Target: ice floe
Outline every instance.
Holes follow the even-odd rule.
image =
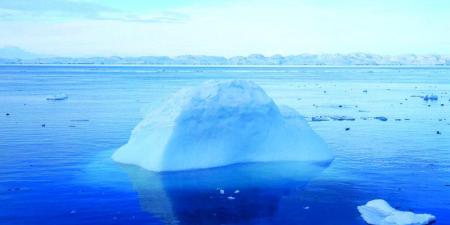
[[[65,94],[58,94],[54,95],[48,96],[47,95],[46,100],[64,100],[68,99],[68,96]]]
[[[325,116],[313,116],[311,119],[311,121],[329,121],[330,119],[329,117]]]
[[[365,205],[359,206],[357,208],[363,218],[368,224],[375,225],[426,225],[432,223],[436,219],[433,215],[429,214],[416,214],[412,212],[396,210],[391,206],[385,200],[379,199],[368,201]]]
[[[373,118],[381,121],[383,121],[383,122],[388,120],[389,119],[383,116],[378,116]]]
[[[436,95],[425,95],[424,97],[423,95],[423,100],[428,101],[436,101],[438,100],[438,96]]]
[[[355,118],[348,116],[330,116],[330,119],[338,121],[354,121],[355,119]]]

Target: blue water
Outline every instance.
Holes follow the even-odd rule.
[[[336,67],[166,67],[105,66],[0,66],[0,224],[230,224],[323,224],[338,225],[365,224],[355,207],[375,198],[383,198],[399,209],[435,214],[439,225],[450,224],[450,68]],[[127,142],[130,132],[146,113],[179,88],[200,83],[209,79],[250,79],[262,86],[277,103],[291,106],[308,118],[321,115],[353,116],[356,121],[334,121],[310,122],[311,127],[335,150],[336,158],[327,168],[301,165],[238,165],[221,169],[182,174],[156,174],[131,166],[120,165],[110,160],[110,156],[115,149]],[[47,101],[45,96],[64,92],[69,98],[63,101]],[[412,95],[438,94],[438,101],[425,101]],[[374,119],[377,115],[389,118],[385,122]]]

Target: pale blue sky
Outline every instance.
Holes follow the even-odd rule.
[[[219,1],[197,0],[43,0],[0,0],[0,46],[17,46],[30,51],[44,54],[69,56],[146,55],[164,55],[199,54],[231,56],[258,53],[267,55],[280,54],[323,53],[340,53],[363,52],[381,54],[404,54],[408,53],[427,54],[450,54],[450,0],[340,0],[223,0]]]

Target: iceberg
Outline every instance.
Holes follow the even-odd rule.
[[[358,210],[363,218],[368,224],[375,225],[426,225],[434,222],[436,218],[432,215],[428,214],[416,214],[411,212],[405,211],[400,211],[393,208],[384,200],[380,199],[376,199],[368,202],[367,204],[357,207]]]
[[[160,106],[148,114],[134,129],[127,143],[114,152],[112,159],[120,163],[136,165],[148,170],[157,172],[202,169],[225,166],[235,164],[263,162],[330,162],[335,157],[327,145],[309,126],[304,118],[295,110],[286,106],[277,106],[261,87],[250,81],[235,80],[218,82],[214,81],[208,81],[197,87],[186,88],[177,92]]]

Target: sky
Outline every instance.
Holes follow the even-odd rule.
[[[15,46],[35,53],[58,56],[118,56],[163,55],[172,56],[189,54],[231,56],[258,53],[266,55],[280,54],[285,55],[308,53],[348,53],[361,52],[387,55],[410,54],[450,54],[450,1],[445,0],[244,0],[67,0],[0,0],[0,47]]]

